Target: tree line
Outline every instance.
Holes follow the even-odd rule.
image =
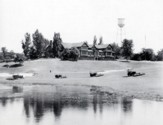
[[[4,47],[1,48],[0,56],[0,60],[6,61],[13,60],[16,58],[18,60],[32,59],[47,58],[59,58],[62,60],[66,60],[77,61],[79,57],[79,51],[77,48],[73,47],[69,49],[68,48],[64,48],[62,39],[60,35],[60,33],[54,33],[53,39],[51,40],[46,39],[37,29],[31,36],[28,32],[24,36],[25,39],[21,42],[22,44],[23,54],[14,53],[13,51],[6,51],[8,50]],[[138,53],[134,53],[133,50],[134,44],[132,40],[124,39],[122,42],[121,46],[120,46],[116,43],[115,42],[110,44],[114,53],[115,58],[118,59],[123,57],[124,58],[128,60],[128,59],[140,61],[142,60],[157,61],[163,61],[163,49],[157,52],[159,53],[155,54],[152,48],[144,48]],[[94,36],[93,43],[93,45],[99,45],[103,44],[103,39],[101,36],[99,39],[99,43],[97,43],[97,38],[98,37]]]
[[[7,62],[5,63],[11,62],[15,62],[16,63],[17,62],[22,63],[25,59],[25,58],[24,54],[16,53],[15,52],[11,50],[12,51],[8,51],[6,47],[2,47],[1,50],[3,52],[0,52],[0,62]]]
[[[125,39],[122,41],[122,45],[120,47],[118,44],[114,43],[111,44],[112,47],[114,52],[115,52],[115,58],[117,59],[123,57],[126,59],[134,60],[139,61],[145,60],[150,61],[163,61],[163,49],[162,49],[155,54],[152,48],[142,48],[142,50],[138,53],[134,53],[133,50],[134,45],[132,40]]]
[[[53,40],[49,40],[44,37],[37,29],[32,35],[32,41],[31,39],[31,35],[28,33],[25,34],[25,39],[26,40],[22,41],[22,46],[24,54],[25,55],[27,59],[31,59],[46,58],[59,58],[63,60],[72,60],[74,61],[78,59],[79,55],[79,53],[76,48],[74,48],[68,49],[64,48],[62,40],[60,36],[60,33],[54,33]]]

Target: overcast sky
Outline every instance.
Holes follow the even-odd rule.
[[[123,31],[123,37],[128,39],[132,39],[134,43],[134,48],[135,52],[140,51],[144,47],[153,48],[156,52],[162,48],[163,48],[163,0],[0,0],[0,47],[6,46],[8,50],[13,50],[16,52],[22,52],[21,45],[21,40],[24,39],[24,34],[28,31],[31,35],[37,29],[49,40],[53,38],[54,32],[60,32],[63,42],[75,42],[88,41],[88,43],[92,43],[95,34],[99,40],[99,36],[103,36],[104,43],[109,43],[116,42],[120,44],[120,32],[117,23],[117,18],[121,17],[125,18],[125,25]],[[146,36],[146,42],[144,41]]]

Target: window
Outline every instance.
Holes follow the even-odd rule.
[[[111,52],[107,52],[108,57],[110,54],[111,56]]]
[[[93,56],[93,52],[88,52],[89,57],[90,56]]]
[[[89,53],[86,51],[81,50],[81,55],[87,55]]]

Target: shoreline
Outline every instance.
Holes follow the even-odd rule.
[[[8,91],[12,91],[13,88],[11,87],[16,86],[21,87],[24,89],[22,90],[28,91],[32,89],[32,88],[39,87],[59,87],[65,89],[71,89],[67,91],[73,93],[73,91],[76,91],[76,86],[78,89],[82,89],[85,88],[86,90],[87,91],[83,91],[89,95],[91,92],[92,91],[97,94],[100,94],[108,96],[109,94],[114,95],[118,98],[123,98],[138,99],[142,100],[157,101],[163,102],[163,96],[158,94],[159,93],[142,92],[138,92],[134,91],[130,92],[128,91],[124,91],[116,90],[110,87],[106,86],[102,86],[88,85],[70,84],[63,84],[47,83],[37,83],[27,84],[23,85],[19,83],[13,84],[5,84],[1,83],[1,85],[8,86],[7,89],[0,89],[3,90],[0,95],[0,98],[20,98],[25,96],[25,94],[20,93],[16,93],[16,95],[12,93],[6,96],[2,96],[1,94],[7,90]],[[76,92],[79,94],[80,94],[80,92]],[[106,101],[106,98],[103,99]],[[43,93],[45,93],[44,91]],[[107,101],[109,101],[108,99]]]

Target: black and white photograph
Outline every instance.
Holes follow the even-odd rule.
[[[163,125],[163,0],[0,0],[0,125]]]

